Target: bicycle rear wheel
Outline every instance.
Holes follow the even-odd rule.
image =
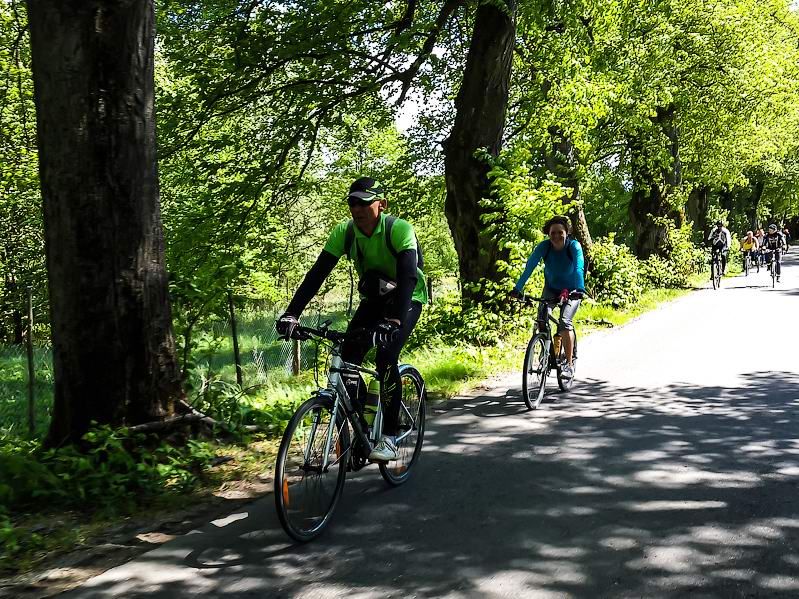
[[[336,424],[332,422],[332,400],[320,397],[313,397],[302,404],[292,417],[283,436],[278,454],[274,483],[276,508],[281,524],[288,535],[299,542],[307,542],[319,535],[328,523],[342,493],[346,475],[346,464],[350,449],[349,432],[346,420],[343,416],[338,416]],[[327,466],[323,467],[325,452],[329,457]]]
[[[537,333],[531,339],[528,345],[525,356],[522,383],[522,392],[525,403],[530,410],[536,409],[540,404],[544,395],[546,380],[549,369],[549,356],[548,341],[545,334]]]
[[[576,372],[577,358],[577,346],[576,331],[575,334],[572,359],[572,377],[564,377],[562,373],[562,365],[567,363],[565,351],[562,343],[561,346],[560,354],[557,361],[557,369],[556,371],[559,388],[563,391],[568,391],[572,386]]]
[[[397,448],[398,456],[397,460],[379,463],[380,472],[386,482],[395,486],[402,484],[409,478],[412,468],[418,460],[423,443],[425,425],[426,403],[426,391],[424,381],[420,373],[412,366],[403,363],[400,367],[400,378],[402,389],[402,401],[398,421]]]

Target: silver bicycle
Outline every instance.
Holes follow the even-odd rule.
[[[373,423],[370,427],[363,418],[363,403],[350,398],[343,381],[344,376],[377,375],[377,371],[344,361],[341,357],[341,345],[348,337],[347,333],[331,330],[326,322],[317,329],[298,326],[292,336],[297,339],[313,339],[320,343],[328,342],[332,345],[327,371],[327,386],[316,391],[296,411],[290,420],[283,436],[278,454],[274,482],[276,508],[281,524],[288,535],[300,542],[310,541],[321,533],[329,522],[342,493],[347,471],[358,471],[369,463],[368,456],[381,436],[383,421],[382,403],[379,399]],[[426,393],[424,380],[418,370],[406,363],[399,366],[402,394],[396,443],[398,452],[397,460],[378,463],[381,475],[390,485],[399,485],[407,481],[420,455],[424,437]]]

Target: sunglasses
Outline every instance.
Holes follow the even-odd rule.
[[[365,199],[349,196],[347,200],[349,207],[362,206],[364,207],[369,206],[374,202],[380,200],[376,196],[371,199]]]

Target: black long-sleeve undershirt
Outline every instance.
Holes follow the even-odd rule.
[[[417,255],[416,250],[409,249],[398,252],[396,269],[397,277],[397,288],[394,293],[396,298],[387,306],[386,317],[399,320],[401,324],[404,323],[405,318],[410,309],[413,293],[418,279],[417,272]]]
[[[287,308],[285,313],[297,317],[301,314],[307,305],[318,292],[325,280],[330,274],[338,262],[339,258],[323,249],[316,261],[306,275]]]

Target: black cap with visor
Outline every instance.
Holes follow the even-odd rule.
[[[370,204],[374,201],[384,199],[384,191],[382,185],[377,181],[370,177],[361,177],[351,184],[347,200],[350,206],[360,203],[365,204]]]

